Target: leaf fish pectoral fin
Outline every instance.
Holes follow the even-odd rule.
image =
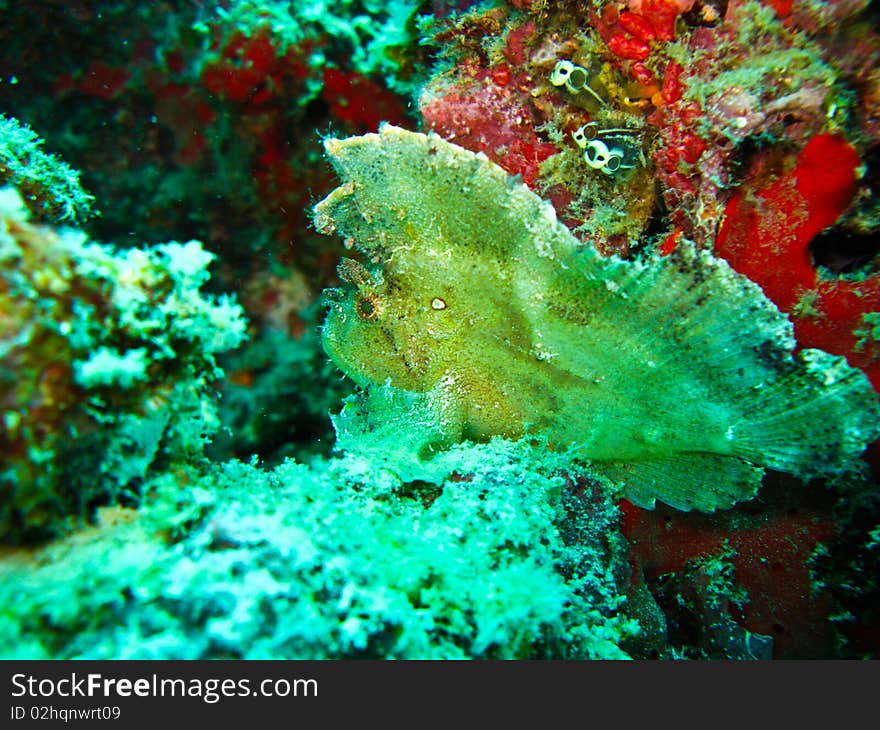
[[[591,467],[618,486],[621,496],[644,509],[654,509],[657,500],[683,511],[695,510],[705,512],[727,509],[739,502],[752,499],[760,487],[764,470],[736,457],[697,452],[681,452],[666,457],[625,463],[607,462],[592,462]]]

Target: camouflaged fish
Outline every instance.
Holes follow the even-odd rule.
[[[758,287],[706,252],[682,244],[671,256],[638,261],[604,258],[578,241],[556,217],[553,207],[489,160],[438,138],[384,125],[378,134],[325,141],[325,148],[343,184],[315,207],[315,225],[324,233],[340,235],[364,256],[364,264],[345,258],[339,268],[344,287],[328,291],[329,311],[323,334],[327,354],[362,387],[385,383],[410,391],[433,394],[455,439],[485,440],[496,434],[513,438],[542,431],[555,446],[570,448],[619,486],[628,499],[650,509],[657,499],[680,509],[716,510],[755,495],[765,466],[806,477],[839,471],[880,433],[877,396],[865,376],[842,359],[814,349],[794,353],[792,326]]]

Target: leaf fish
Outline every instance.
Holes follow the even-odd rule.
[[[325,141],[325,150],[343,183],[315,206],[315,225],[323,233],[341,235],[363,260],[343,259],[338,270],[343,286],[327,292],[328,314],[323,330],[324,348],[332,360],[363,389],[389,382],[396,388],[432,394],[454,439],[484,441],[496,435],[513,438],[540,432],[557,448],[571,448],[634,503],[652,509],[657,499],[682,510],[721,510],[756,494],[765,467],[808,478],[844,469],[880,432],[878,397],[866,377],[839,357],[812,349],[797,352],[791,324],[758,287],[707,252],[682,243],[671,256],[632,261],[603,256],[580,242],[558,221],[553,207],[479,153],[472,153],[431,134],[414,133],[385,124],[377,134]]]

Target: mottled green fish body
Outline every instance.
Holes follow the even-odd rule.
[[[340,235],[363,256],[363,263],[345,259],[339,269],[345,286],[328,292],[329,312],[323,332],[326,351],[339,367],[364,388],[383,383],[432,396],[454,440],[541,433],[560,448],[571,448],[616,483],[630,500],[649,508],[658,499],[681,509],[715,510],[753,496],[765,466],[807,477],[843,469],[880,431],[877,396],[864,375],[838,358],[813,349],[795,354],[791,324],[754,284],[711,255],[683,244],[670,256],[635,263],[601,256],[578,241],[557,219],[553,208],[490,161],[438,138],[385,125],[378,133],[324,143],[343,184],[315,207],[317,229]]]

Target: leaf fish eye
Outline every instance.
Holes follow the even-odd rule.
[[[369,292],[365,293],[357,293],[355,300],[355,310],[358,317],[363,321],[372,322],[377,320],[380,316],[382,312],[382,300],[374,293]]]

